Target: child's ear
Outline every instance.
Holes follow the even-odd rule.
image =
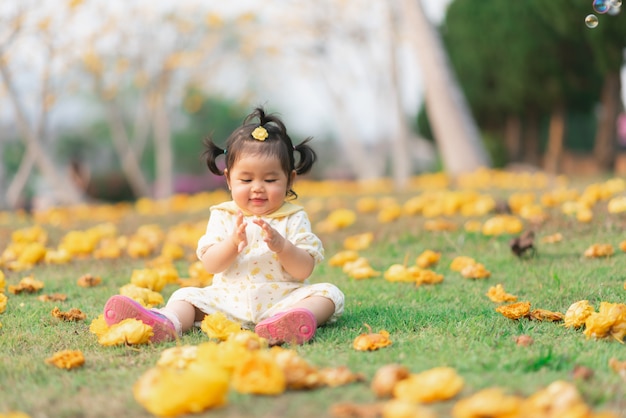
[[[223,171],[223,173],[227,183],[228,189],[231,190],[230,180],[229,176],[228,169],[225,168]]]
[[[293,185],[295,179],[297,174],[295,170],[292,170],[290,174],[289,179],[288,185],[290,186]]]

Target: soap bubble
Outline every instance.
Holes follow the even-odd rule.
[[[619,7],[611,7],[607,13],[609,15],[614,16],[619,14],[621,10],[621,8]]]
[[[588,28],[594,28],[598,26],[598,18],[593,14],[589,14],[585,19],[585,23]]]
[[[593,0],[592,4],[593,8],[597,13],[602,14],[607,13],[611,7],[613,3],[613,0]]]
[[[614,16],[620,13],[622,4],[622,0],[610,0],[609,5],[609,9],[607,13],[610,15]]]

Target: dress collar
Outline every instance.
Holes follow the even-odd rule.
[[[281,218],[295,213],[303,210],[303,206],[296,205],[289,202],[284,202],[282,206],[276,211],[266,215],[261,216],[267,218]],[[249,212],[242,209],[237,206],[234,201],[228,201],[211,207],[210,210],[216,209],[223,210],[231,213],[236,214],[240,211],[246,216],[255,216]]]

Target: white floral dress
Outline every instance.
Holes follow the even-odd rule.
[[[277,313],[290,309],[293,305],[310,296],[323,296],[333,301],[335,305],[335,312],[328,322],[334,322],[342,314],[344,307],[344,294],[334,285],[327,283],[309,283],[309,280],[297,281],[284,270],[278,260],[276,254],[269,249],[263,239],[261,228],[252,222],[254,215],[244,215],[248,245],[237,257],[234,263],[223,272],[215,274],[211,285],[203,288],[181,288],[173,293],[170,300],[185,300],[208,315],[220,310],[230,318],[239,322],[246,328],[253,328],[255,324]],[[276,212],[262,217],[273,228],[295,245],[306,250],[315,260],[316,265],[323,260],[324,251],[320,239],[312,233],[309,219],[302,207],[286,202]],[[211,207],[211,213],[206,232],[198,242],[197,252],[198,258],[212,245],[226,239],[230,239],[236,226],[236,215],[240,210],[233,201]]]

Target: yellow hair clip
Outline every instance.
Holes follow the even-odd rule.
[[[264,140],[268,137],[268,133],[267,131],[264,127],[260,126],[259,126],[252,131],[251,136],[255,139],[261,141],[266,141]]]

